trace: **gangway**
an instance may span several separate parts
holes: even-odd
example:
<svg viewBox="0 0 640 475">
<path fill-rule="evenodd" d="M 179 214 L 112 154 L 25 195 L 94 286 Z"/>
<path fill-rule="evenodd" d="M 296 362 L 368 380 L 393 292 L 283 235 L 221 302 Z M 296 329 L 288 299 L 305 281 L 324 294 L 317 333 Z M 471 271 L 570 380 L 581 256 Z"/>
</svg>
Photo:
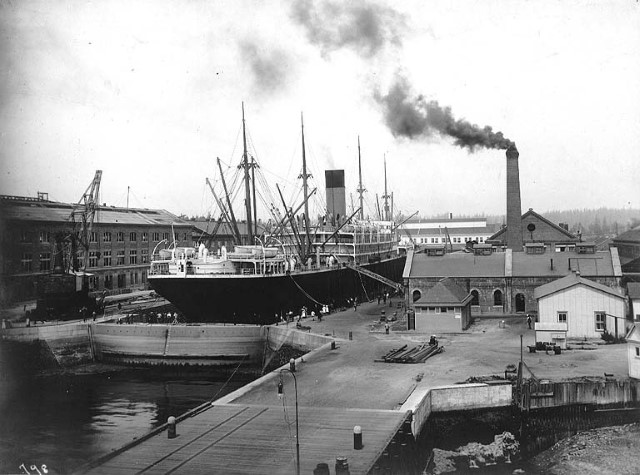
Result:
<svg viewBox="0 0 640 475">
<path fill-rule="evenodd" d="M 361 274 L 369 277 L 397 290 L 398 292 L 403 293 L 403 288 L 402 284 L 400 284 L 379 274 L 378 274 L 355 264 L 345 263 L 345 266 Z"/>
</svg>

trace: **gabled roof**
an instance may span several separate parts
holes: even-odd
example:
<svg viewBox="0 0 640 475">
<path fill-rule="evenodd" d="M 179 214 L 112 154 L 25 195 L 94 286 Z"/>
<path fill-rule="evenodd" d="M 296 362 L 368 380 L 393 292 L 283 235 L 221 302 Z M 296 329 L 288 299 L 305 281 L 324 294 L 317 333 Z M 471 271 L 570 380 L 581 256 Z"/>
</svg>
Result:
<svg viewBox="0 0 640 475">
<path fill-rule="evenodd" d="M 640 243 L 640 226 L 631 229 L 619 235 L 613 239 L 613 243 L 622 242 L 627 242 Z"/>
<path fill-rule="evenodd" d="M 562 278 L 538 287 L 534 290 L 534 298 L 538 299 L 567 289 L 575 286 L 582 285 L 598 291 L 603 292 L 624 300 L 624 296 L 614 289 L 581 277 L 574 273 L 572 273 Z"/>
<path fill-rule="evenodd" d="M 626 341 L 631 341 L 640 342 L 640 324 L 636 323 L 634 323 L 630 328 L 625 337 Z"/>
<path fill-rule="evenodd" d="M 627 285 L 628 296 L 631 298 L 635 299 L 639 299 L 640 297 L 640 283 L 638 282 L 628 282 Z"/>
<path fill-rule="evenodd" d="M 558 232 L 562 234 L 571 240 L 579 240 L 576 236 L 554 223 L 545 218 L 531 209 L 530 209 L 522 215 L 521 220 L 525 221 L 524 220 L 531 217 L 541 221 L 552 228 L 553 230 Z M 492 241 L 496 240 L 506 232 L 507 226 L 505 226 L 498 231 L 487 239 L 487 241 Z M 523 236 L 528 238 L 528 233 L 525 226 L 523 229 Z"/>
<path fill-rule="evenodd" d="M 467 304 L 472 299 L 472 295 L 465 290 L 450 279 L 443 279 L 436 284 L 435 286 L 428 290 L 426 294 L 416 301 L 415 304 L 432 305 L 463 306 Z"/>
</svg>

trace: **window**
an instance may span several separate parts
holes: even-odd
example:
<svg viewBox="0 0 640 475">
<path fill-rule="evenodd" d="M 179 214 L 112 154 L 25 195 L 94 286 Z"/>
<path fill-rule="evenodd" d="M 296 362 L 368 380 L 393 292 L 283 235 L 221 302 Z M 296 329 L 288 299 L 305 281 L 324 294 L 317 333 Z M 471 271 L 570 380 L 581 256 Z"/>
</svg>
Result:
<svg viewBox="0 0 640 475">
<path fill-rule="evenodd" d="M 112 265 L 112 260 L 111 251 L 104 251 L 103 254 L 103 266 L 107 267 Z"/>
<path fill-rule="evenodd" d="M 50 240 L 50 232 L 46 231 L 40 231 L 39 234 L 39 242 L 42 243 L 48 243 Z"/>
<path fill-rule="evenodd" d="M 97 267 L 98 265 L 98 252 L 96 251 L 89 251 L 89 258 L 88 267 Z"/>
<path fill-rule="evenodd" d="M 640 347 L 635 347 L 635 351 L 636 357 L 640 357 Z"/>
<path fill-rule="evenodd" d="M 125 254 L 124 250 L 119 250 L 117 253 L 117 258 L 116 265 L 124 265 L 125 263 Z"/>
<path fill-rule="evenodd" d="M 165 240 L 169 240 L 169 234 L 168 232 L 164 232 L 162 235 L 163 239 Z"/>
<path fill-rule="evenodd" d="M 596 311 L 595 314 L 595 321 L 596 331 L 606 331 L 606 313 L 602 311 Z"/>
<path fill-rule="evenodd" d="M 495 290 L 493 296 L 494 302 L 494 306 L 502 306 L 503 304 L 502 296 L 502 292 L 499 290 Z"/>
<path fill-rule="evenodd" d="M 130 250 L 129 253 L 129 263 L 130 265 L 137 264 L 137 250 Z"/>
<path fill-rule="evenodd" d="M 117 282 L 118 288 L 124 288 L 126 285 L 126 274 L 118 274 L 117 278 Z"/>
<path fill-rule="evenodd" d="M 187 242 L 188 236 L 189 235 L 185 232 L 184 234 L 183 232 L 183 241 Z"/>
<path fill-rule="evenodd" d="M 414 290 L 412 294 L 413 302 L 415 302 L 421 298 L 421 291 L 419 290 Z"/>
<path fill-rule="evenodd" d="M 136 242 L 137 240 L 137 233 L 135 232 L 130 232 L 129 239 L 132 242 Z"/>
<path fill-rule="evenodd" d="M 39 256 L 40 267 L 40 271 L 46 271 L 51 270 L 51 253 L 40 253 Z"/>
<path fill-rule="evenodd" d="M 112 240 L 112 233 L 110 232 L 104 232 L 103 235 L 103 242 L 111 242 Z"/>
<path fill-rule="evenodd" d="M 118 232 L 117 235 L 117 242 L 124 242 L 124 232 Z"/>
<path fill-rule="evenodd" d="M 471 303 L 472 306 L 479 306 L 479 292 L 475 289 L 471 291 L 472 298 Z"/>
<path fill-rule="evenodd" d="M 105 275 L 104 278 L 104 285 L 105 289 L 112 289 L 113 287 L 113 279 L 112 275 Z"/>
<path fill-rule="evenodd" d="M 479 240 L 480 243 L 483 243 L 484 242 L 484 238 L 482 237 L 480 237 Z"/>
<path fill-rule="evenodd" d="M 147 272 L 145 269 L 141 274 L 141 283 L 143 283 L 143 284 L 147 282 Z"/>
<path fill-rule="evenodd" d="M 440 313 L 447 313 L 448 309 L 447 307 L 440 307 Z"/>
<path fill-rule="evenodd" d="M 30 272 L 32 269 L 32 254 L 30 253 L 22 253 L 21 264 L 21 270 L 25 272 Z"/>
<path fill-rule="evenodd" d="M 98 233 L 94 231 L 93 230 L 90 234 L 89 241 L 91 243 L 97 243 L 98 241 Z"/>
<path fill-rule="evenodd" d="M 567 312 L 565 311 L 559 311 L 558 313 L 557 311 L 558 323 L 567 323 Z"/>
<path fill-rule="evenodd" d="M 130 275 L 130 284 L 137 284 L 138 282 L 138 274 L 134 272 L 131 272 Z"/>
<path fill-rule="evenodd" d="M 142 249 L 141 252 L 141 263 L 143 263 L 144 264 L 149 262 L 148 257 L 149 250 L 147 249 Z"/>
<path fill-rule="evenodd" d="M 143 232 L 141 236 L 142 242 L 148 242 L 148 234 L 147 232 Z"/>
<path fill-rule="evenodd" d="M 428 307 L 428 310 L 433 312 L 434 310 L 435 312 L 435 307 Z"/>
<path fill-rule="evenodd" d="M 84 251 L 78 251 L 76 255 L 77 257 L 78 265 L 78 269 L 80 269 L 84 268 Z"/>
<path fill-rule="evenodd" d="M 153 232 L 152 235 L 152 239 L 155 243 L 156 242 L 160 241 L 160 233 L 158 232 Z"/>
</svg>

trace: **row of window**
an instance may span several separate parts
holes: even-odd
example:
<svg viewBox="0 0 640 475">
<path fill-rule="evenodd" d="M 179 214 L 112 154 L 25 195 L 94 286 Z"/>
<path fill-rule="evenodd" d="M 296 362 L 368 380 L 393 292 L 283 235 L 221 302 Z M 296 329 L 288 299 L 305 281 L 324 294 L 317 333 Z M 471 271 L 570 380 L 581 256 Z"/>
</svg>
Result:
<svg viewBox="0 0 640 475">
<path fill-rule="evenodd" d="M 606 312 L 602 311 L 594 311 L 595 323 L 595 331 L 606 331 Z M 558 323 L 568 323 L 568 311 L 557 311 L 557 319 Z"/>
<path fill-rule="evenodd" d="M 128 285 L 132 285 L 143 284 L 147 282 L 147 271 L 142 271 L 141 273 L 135 272 L 129 272 L 129 283 L 127 284 L 127 273 L 122 273 L 114 275 L 108 274 L 102 276 L 102 283 L 101 281 L 101 277 L 96 275 L 89 277 L 89 285 L 91 290 L 97 290 L 119 288 L 124 288 Z"/>
<path fill-rule="evenodd" d="M 103 261 L 103 267 L 109 267 L 115 264 L 112 258 L 112 251 L 89 251 L 88 267 L 93 268 L 98 267 L 100 257 Z M 148 249 L 141 249 L 140 262 L 138 262 L 138 254 L 137 250 L 129 250 L 128 261 L 128 265 L 145 264 L 149 263 L 149 253 Z M 39 271 L 47 271 L 51 270 L 51 252 L 39 253 Z M 33 253 L 23 253 L 21 260 L 21 268 L 23 272 L 29 272 L 33 271 Z M 124 250 L 118 250 L 116 255 L 115 266 L 125 265 L 127 260 Z M 81 251 L 78 255 L 78 258 L 81 268 L 84 263 L 84 255 Z"/>
<path fill-rule="evenodd" d="M 125 242 L 126 233 L 121 231 L 114 233 L 108 231 L 102 232 L 102 242 L 106 243 L 113 242 L 114 235 L 115 233 L 115 242 Z M 137 242 L 138 238 L 138 234 L 140 234 L 141 242 L 149 242 L 149 232 L 143 232 L 139 233 L 135 232 L 129 232 L 129 242 Z M 155 232 L 151 233 L 151 242 L 160 242 L 161 238 L 168 241 L 171 239 L 171 233 L 167 232 Z M 40 231 L 38 234 L 38 243 L 48 243 L 52 242 L 52 233 L 49 231 Z M 21 233 L 21 242 L 26 243 L 31 242 L 31 232 L 24 230 Z M 89 236 L 89 243 L 99 243 L 99 232 L 92 231 Z M 189 235 L 186 231 L 183 234 L 183 241 L 188 241 Z M 176 234 L 175 239 L 179 238 Z"/>
<path fill-rule="evenodd" d="M 430 238 L 426 237 L 424 238 L 415 238 L 416 242 L 423 244 L 446 244 L 447 240 L 446 237 L 432 237 Z M 468 237 L 452 237 L 451 240 L 454 243 L 462 243 L 463 238 L 465 243 L 467 242 L 474 241 L 480 243 L 484 242 L 484 237 L 474 237 L 476 238 Z"/>
</svg>

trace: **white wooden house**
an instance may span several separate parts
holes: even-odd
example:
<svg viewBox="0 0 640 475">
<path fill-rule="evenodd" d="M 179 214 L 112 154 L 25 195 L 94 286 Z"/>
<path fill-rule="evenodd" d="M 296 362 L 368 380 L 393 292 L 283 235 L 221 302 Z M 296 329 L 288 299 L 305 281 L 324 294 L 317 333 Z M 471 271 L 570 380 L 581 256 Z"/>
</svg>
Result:
<svg viewBox="0 0 640 475">
<path fill-rule="evenodd" d="M 628 360 L 629 376 L 633 378 L 640 379 L 640 323 L 635 323 L 626 336 L 628 352 Z"/>
<path fill-rule="evenodd" d="M 629 300 L 630 308 L 630 312 L 634 321 L 636 322 L 640 322 L 640 282 L 629 282 L 627 285 L 627 289 Z"/>
<path fill-rule="evenodd" d="M 618 337 L 624 337 L 627 331 L 627 321 L 625 317 L 625 296 L 617 290 L 581 277 L 577 274 L 572 273 L 562 278 L 536 288 L 533 294 L 538 304 L 539 322 L 547 324 L 554 323 L 566 323 L 566 338 L 600 338 L 605 330 Z"/>
</svg>

